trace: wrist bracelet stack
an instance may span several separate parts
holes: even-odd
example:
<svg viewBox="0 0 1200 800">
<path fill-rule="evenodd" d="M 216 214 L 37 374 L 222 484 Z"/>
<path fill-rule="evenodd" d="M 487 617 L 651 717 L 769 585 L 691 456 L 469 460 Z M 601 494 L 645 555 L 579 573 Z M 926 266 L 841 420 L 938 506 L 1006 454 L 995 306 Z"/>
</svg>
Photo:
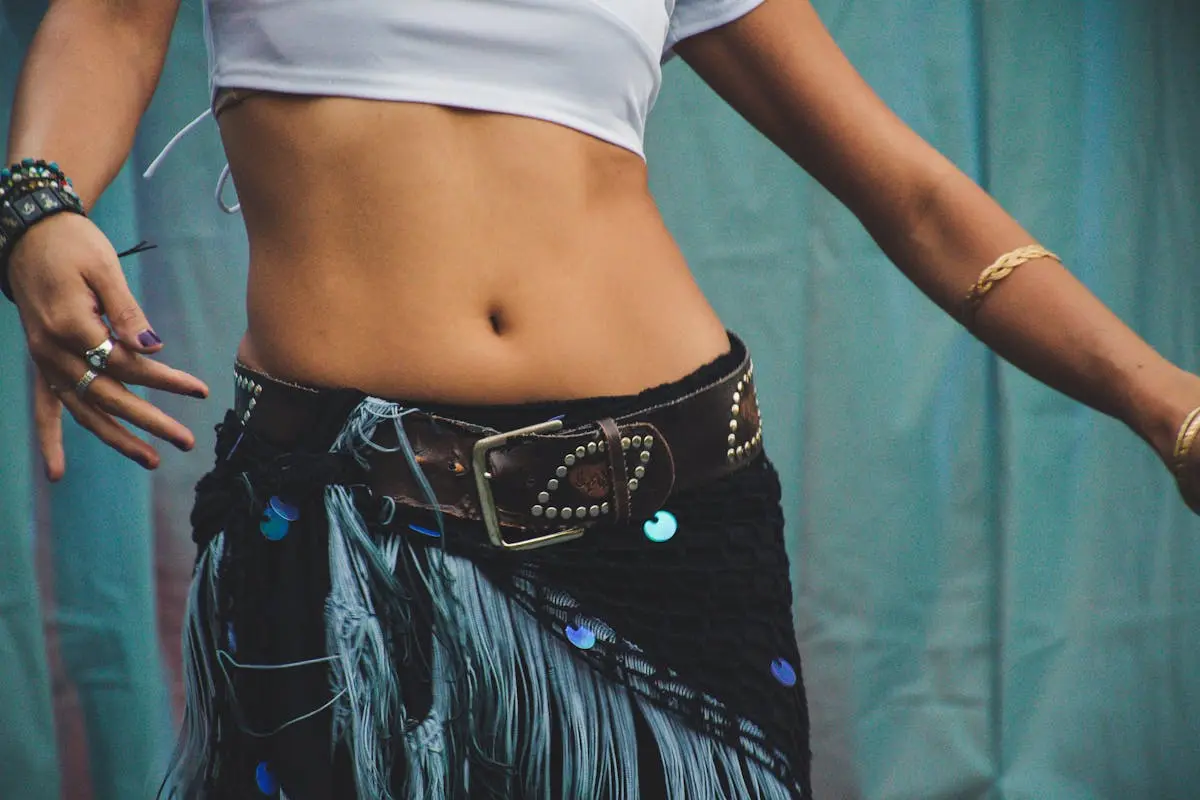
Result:
<svg viewBox="0 0 1200 800">
<path fill-rule="evenodd" d="M 13 296 L 7 272 L 9 258 L 17 242 L 36 223 L 59 213 L 68 212 L 86 216 L 81 200 L 68 179 L 56 163 L 27 158 L 0 171 L 0 291 L 11 301 Z"/>
</svg>

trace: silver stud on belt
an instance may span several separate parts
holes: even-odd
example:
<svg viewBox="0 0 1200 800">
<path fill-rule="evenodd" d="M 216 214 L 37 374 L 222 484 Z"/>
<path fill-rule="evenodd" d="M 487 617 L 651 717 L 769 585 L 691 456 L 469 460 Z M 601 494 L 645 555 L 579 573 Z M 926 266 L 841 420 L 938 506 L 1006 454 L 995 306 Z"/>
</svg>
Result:
<svg viewBox="0 0 1200 800">
<path fill-rule="evenodd" d="M 241 420 L 243 424 L 247 423 L 257 403 L 257 399 L 261 394 L 263 389 L 262 385 L 252 379 L 241 374 L 235 370 L 236 385 L 238 389 L 251 395 L 247 405 L 247 409 L 242 413 Z"/>
<path fill-rule="evenodd" d="M 727 459 L 732 462 L 740 460 L 753 454 L 762 442 L 762 429 L 761 412 L 758 407 L 756 392 L 753 382 L 753 364 L 751 363 L 743 377 L 737 383 L 731 399 L 727 455 Z M 755 427 L 753 434 L 747 439 L 740 441 L 738 435 L 739 427 L 742 422 Z M 749 409 L 752 402 L 753 414 Z"/>
<path fill-rule="evenodd" d="M 565 454 L 560 464 L 555 468 L 555 476 L 547 481 L 546 488 L 537 495 L 537 503 L 530 507 L 530 513 L 535 517 L 544 517 L 548 519 L 596 518 L 609 513 L 610 506 L 607 502 L 593 505 L 573 508 L 565 506 L 560 508 L 548 505 L 560 485 L 560 479 L 566 478 L 570 468 L 588 456 L 606 452 L 607 447 L 603 439 L 578 446 L 571 452 Z"/>
<path fill-rule="evenodd" d="M 555 477 L 548 480 L 545 489 L 536 496 L 536 502 L 529 510 L 534 517 L 544 517 L 548 519 L 593 519 L 609 514 L 611 506 L 608 501 L 588 506 L 571 507 L 567 506 L 557 507 L 550 504 L 554 494 L 560 485 L 560 479 L 565 479 L 574 465 L 587 456 L 606 452 L 606 442 L 602 440 L 575 447 L 575 451 L 565 454 L 560 465 L 556 467 Z M 639 481 L 646 475 L 646 465 L 651 461 L 651 449 L 654 443 L 653 435 L 622 437 L 621 444 L 623 451 L 636 450 L 639 463 L 633 469 L 634 477 L 629 479 L 627 485 L 631 494 L 638 489 Z"/>
</svg>

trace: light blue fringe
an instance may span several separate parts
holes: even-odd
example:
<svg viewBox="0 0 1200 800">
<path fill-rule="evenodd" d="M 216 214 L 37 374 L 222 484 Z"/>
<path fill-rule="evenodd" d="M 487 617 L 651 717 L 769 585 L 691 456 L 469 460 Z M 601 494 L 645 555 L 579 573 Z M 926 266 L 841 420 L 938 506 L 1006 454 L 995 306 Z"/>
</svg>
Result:
<svg viewBox="0 0 1200 800">
<path fill-rule="evenodd" d="M 326 488 L 325 498 L 329 524 L 329 561 L 331 577 L 331 590 L 326 602 L 327 648 L 334 659 L 331 665 L 331 682 L 334 693 L 345 692 L 343 700 L 334 706 L 333 744 L 343 739 L 350 745 L 356 782 L 361 796 L 391 800 L 388 735 L 404 721 L 404 712 L 392 655 L 387 645 L 387 637 L 374 608 L 371 589 L 371 569 L 380 570 L 387 566 L 378 548 L 372 543 L 348 490 L 340 485 Z"/>
<path fill-rule="evenodd" d="M 371 534 L 348 488 L 335 486 L 326 488 L 331 589 L 326 605 L 334 743 L 345 743 L 353 760 L 358 797 L 374 800 L 398 800 L 391 789 L 392 752 L 398 744 L 404 755 L 403 800 L 431 800 L 484 794 L 483 778 L 470 769 L 488 762 L 505 767 L 529 797 L 628 800 L 640 798 L 635 714 L 641 713 L 657 744 L 670 800 L 788 800 L 794 796 L 769 770 L 723 743 L 695 731 L 633 691 L 600 676 L 571 651 L 571 645 L 545 631 L 535 618 L 489 581 L 472 562 L 427 546 L 425 571 L 407 541 L 393 534 L 379 540 Z M 207 740 L 216 672 L 212 622 L 197 619 L 198 591 L 208 592 L 211 607 L 222 540 L 219 536 L 201 559 L 193 582 L 184 642 L 187 671 L 187 709 L 179 757 L 170 777 L 181 798 L 201 797 L 187 790 L 201 780 L 212 743 Z M 412 587 L 401 586 L 394 572 L 401 557 L 434 602 L 433 652 L 425 655 L 433 679 L 432 704 L 425 718 L 413 721 L 405 711 L 392 651 L 375 601 L 381 591 L 392 599 L 390 620 L 402 630 L 408 619 L 395 617 Z M 379 424 L 394 424 L 401 449 L 415 470 L 417 463 L 401 424 L 408 409 L 370 397 L 355 409 L 331 449 L 365 460 L 371 450 L 384 450 L 373 439 Z M 562 764 L 561 785 L 550 787 L 552 740 L 557 730 Z M 601 620 L 578 617 L 603 641 L 616 642 L 619 635 Z M 635 682 L 653 671 L 635 655 L 624 659 L 628 679 Z M 572 608 L 576 603 L 561 591 L 556 606 Z M 745 720 L 741 728 L 750 735 L 758 731 Z"/>
<path fill-rule="evenodd" d="M 471 642 L 468 654 L 472 693 L 483 702 L 472 736 L 503 744 L 493 756 L 518 767 L 530 796 L 583 799 L 600 797 L 628 800 L 639 798 L 638 751 L 633 714 L 640 712 L 657 742 L 670 800 L 716 800 L 720 798 L 784 800 L 793 796 L 775 776 L 759 764 L 745 759 L 737 750 L 687 727 L 677 718 L 620 685 L 606 680 L 570 651 L 570 645 L 544 631 L 534 618 L 488 581 L 468 559 L 442 555 L 443 565 L 452 574 Z M 563 773 L 560 787 L 548 787 L 552 733 L 559 730 Z M 597 620 L 586 621 L 600 638 L 615 635 Z M 433 792 L 411 798 L 439 798 L 445 795 Z M 745 722 L 742 730 L 755 734 L 753 724 Z"/>
<path fill-rule="evenodd" d="M 182 726 L 168 773 L 160 789 L 160 797 L 187 800 L 202 798 L 205 776 L 215 742 L 211 741 L 211 726 L 215 712 L 213 705 L 216 683 L 217 632 L 214 628 L 213 617 L 201 618 L 200 608 L 202 596 L 208 608 L 212 610 L 216 601 L 217 568 L 223 551 L 224 533 L 214 537 L 198 560 L 189 591 L 184 620 L 182 640 L 185 705 Z"/>
<path fill-rule="evenodd" d="M 333 744 L 344 741 L 350 750 L 359 796 L 395 800 L 390 787 L 392 734 L 416 721 L 409 719 L 399 689 L 394 652 L 390 651 L 374 597 L 392 598 L 392 617 L 401 617 L 401 629 L 409 611 L 395 601 L 408 595 L 394 576 L 398 557 L 407 545 L 391 534 L 379 542 L 370 534 L 348 488 L 333 485 L 325 490 L 325 505 L 328 519 L 331 592 L 326 602 L 327 646 L 333 656 L 331 683 L 334 693 L 346 692 L 334 708 Z M 385 452 L 401 448 L 430 498 L 433 492 L 418 466 L 403 427 L 403 416 L 412 410 L 375 398 L 367 398 L 352 412 L 330 451 L 351 454 L 365 467 L 370 451 Z M 445 772 L 428 754 L 446 749 L 428 744 L 443 741 L 443 735 L 432 736 L 428 719 L 407 735 L 404 747 L 416 759 L 407 768 L 406 794 L 411 797 L 435 797 L 446 787 Z M 420 576 L 433 601 L 435 636 L 454 631 L 452 594 L 439 570 Z M 388 449 L 375 442 L 375 430 L 385 423 L 393 424 L 400 445 Z M 456 699 L 441 692 L 430 716 L 447 720 L 453 712 Z M 431 667 L 446 672 L 446 653 L 439 660 L 435 654 Z M 440 645 L 452 656 L 460 651 L 455 640 Z M 420 645 L 413 640 L 392 644 L 414 650 Z M 423 744 L 410 746 L 407 739 L 415 739 Z M 444 528 L 438 511 L 438 527 Z"/>
<path fill-rule="evenodd" d="M 602 678 L 485 577 L 471 561 L 428 548 L 428 573 L 418 575 L 433 598 L 437 613 L 432 667 L 433 701 L 428 717 L 402 737 L 407 776 L 405 800 L 437 800 L 462 790 L 471 795 L 468 753 L 476 753 L 514 770 L 529 797 L 634 800 L 639 797 L 638 756 L 634 714 L 641 712 L 658 745 L 670 800 L 716 800 L 720 798 L 784 800 L 793 796 L 773 774 L 735 749 L 695 731 L 625 687 Z M 395 539 L 374 542 L 344 489 L 326 494 L 329 515 L 332 583 L 330 648 L 340 651 L 341 671 L 333 683 L 339 689 L 356 663 L 363 674 L 384 673 L 393 668 L 373 640 L 371 601 L 363 575 L 380 565 L 395 564 L 397 550 L 410 546 Z M 343 730 L 359 769 L 359 797 L 394 799 L 380 778 L 387 774 L 385 749 L 388 731 L 382 720 L 403 718 L 403 708 L 392 707 L 394 675 L 378 690 L 363 681 L 341 701 L 353 722 Z M 365 457 L 369 449 L 382 450 L 372 439 L 379 423 L 394 423 L 399 443 L 418 478 L 424 482 L 401 423 L 408 409 L 371 397 L 356 409 L 333 448 Z M 561 736 L 562 785 L 549 787 L 553 731 Z M 616 641 L 616 634 L 600 620 L 585 620 L 600 640 Z M 467 711 L 467 731 L 451 719 L 459 707 Z M 348 618 L 372 633 L 345 627 Z M 745 732 L 755 733 L 752 723 L 742 722 Z M 437 508 L 426 482 L 426 498 Z M 560 605 L 575 605 L 565 595 Z"/>
</svg>

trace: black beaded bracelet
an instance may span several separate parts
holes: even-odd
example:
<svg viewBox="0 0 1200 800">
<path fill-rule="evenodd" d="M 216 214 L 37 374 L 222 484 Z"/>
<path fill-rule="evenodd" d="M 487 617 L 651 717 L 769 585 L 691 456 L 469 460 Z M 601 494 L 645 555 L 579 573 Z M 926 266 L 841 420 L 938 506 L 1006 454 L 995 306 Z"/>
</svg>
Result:
<svg viewBox="0 0 1200 800">
<path fill-rule="evenodd" d="M 27 158 L 0 171 L 0 290 L 10 301 L 14 300 L 7 272 L 9 258 L 17 242 L 36 223 L 59 213 L 67 212 L 87 216 L 81 201 L 68 179 L 56 163 Z"/>
</svg>

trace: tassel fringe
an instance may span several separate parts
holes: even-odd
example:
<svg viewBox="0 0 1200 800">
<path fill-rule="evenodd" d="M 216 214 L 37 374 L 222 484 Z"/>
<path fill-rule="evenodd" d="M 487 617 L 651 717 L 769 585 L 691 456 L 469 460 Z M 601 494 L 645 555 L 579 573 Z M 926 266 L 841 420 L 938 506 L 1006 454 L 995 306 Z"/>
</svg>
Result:
<svg viewBox="0 0 1200 800">
<path fill-rule="evenodd" d="M 398 535 L 374 536 L 347 487 L 326 487 L 331 591 L 325 603 L 335 746 L 343 743 L 351 753 L 358 796 L 375 800 L 438 800 L 442 798 L 510 797 L 633 800 L 639 797 L 637 715 L 642 717 L 659 754 L 670 800 L 714 800 L 718 798 L 785 800 L 799 796 L 764 767 L 726 743 L 698 733 L 630 688 L 603 678 L 467 560 L 432 547 L 415 548 Z M 222 537 L 218 536 L 198 563 L 189 600 L 184 639 L 188 707 L 173 767 L 165 784 L 174 788 L 166 797 L 192 799 L 212 769 L 216 643 L 212 618 Z M 369 397 L 353 411 L 331 451 L 353 454 L 364 463 L 380 424 L 394 424 L 404 454 L 415 463 L 402 423 L 406 410 L 395 404 Z M 433 682 L 430 712 L 417 721 L 406 710 L 396 667 L 429 669 Z M 422 653 L 414 635 L 412 598 L 418 590 L 432 599 L 433 652 Z M 618 635 L 600 620 L 587 621 L 600 640 L 615 641 Z M 635 689 L 642 677 L 637 656 L 626 661 L 626 678 Z M 403 781 L 393 778 L 393 752 L 402 754 Z M 757 732 L 750 722 L 741 722 L 743 732 Z M 551 759 L 561 760 L 561 775 Z"/>
<path fill-rule="evenodd" d="M 189 592 L 183 628 L 183 654 L 185 706 L 181 731 L 170 762 L 170 767 L 159 790 L 159 796 L 171 800 L 190 800 L 204 797 L 206 783 L 212 767 L 211 754 L 216 743 L 214 734 L 217 715 L 214 707 L 217 689 L 216 676 L 217 633 L 214 629 L 217 578 L 217 568 L 223 551 L 224 533 L 215 536 L 198 560 Z"/>
</svg>

